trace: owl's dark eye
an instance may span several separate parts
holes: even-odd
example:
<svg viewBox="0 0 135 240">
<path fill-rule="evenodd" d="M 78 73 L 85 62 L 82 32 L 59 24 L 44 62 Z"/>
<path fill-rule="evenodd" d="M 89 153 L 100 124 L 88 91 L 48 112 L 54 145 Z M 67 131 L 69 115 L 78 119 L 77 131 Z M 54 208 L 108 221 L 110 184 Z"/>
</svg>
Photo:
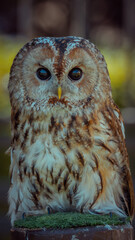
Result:
<svg viewBox="0 0 135 240">
<path fill-rule="evenodd" d="M 81 79 L 82 75 L 82 70 L 79 68 L 74 68 L 69 72 L 68 77 L 72 80 L 76 81 L 80 79 Z"/>
<path fill-rule="evenodd" d="M 51 74 L 49 70 L 45 68 L 39 68 L 36 73 L 37 77 L 41 80 L 49 80 L 51 76 Z"/>
</svg>

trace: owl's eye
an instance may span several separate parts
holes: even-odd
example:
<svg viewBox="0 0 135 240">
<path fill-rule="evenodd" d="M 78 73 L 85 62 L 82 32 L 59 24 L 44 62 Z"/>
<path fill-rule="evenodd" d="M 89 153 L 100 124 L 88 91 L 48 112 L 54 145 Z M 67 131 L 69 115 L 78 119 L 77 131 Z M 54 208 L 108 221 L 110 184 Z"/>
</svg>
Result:
<svg viewBox="0 0 135 240">
<path fill-rule="evenodd" d="M 37 77 L 41 80 L 49 80 L 51 76 L 51 74 L 49 70 L 45 68 L 39 68 L 36 73 Z"/>
<path fill-rule="evenodd" d="M 82 70 L 79 68 L 74 68 L 69 72 L 68 77 L 72 80 L 76 81 L 80 79 L 81 79 L 82 75 Z"/>
</svg>

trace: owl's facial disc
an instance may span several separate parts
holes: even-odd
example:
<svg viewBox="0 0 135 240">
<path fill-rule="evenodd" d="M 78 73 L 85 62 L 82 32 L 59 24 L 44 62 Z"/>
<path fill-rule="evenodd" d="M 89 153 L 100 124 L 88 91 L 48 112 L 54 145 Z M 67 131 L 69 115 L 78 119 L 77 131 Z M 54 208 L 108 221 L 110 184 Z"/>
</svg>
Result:
<svg viewBox="0 0 135 240">
<path fill-rule="evenodd" d="M 66 101 L 70 103 L 70 105 L 75 104 L 80 104 L 80 101 L 83 101 L 89 97 L 92 93 L 96 82 L 98 78 L 98 73 L 97 66 L 95 62 L 89 53 L 85 50 L 81 48 L 74 48 L 69 51 L 66 48 L 65 51 L 60 53 L 60 49 L 56 49 L 45 46 L 40 46 L 31 50 L 30 54 L 26 56 L 23 63 L 22 76 L 25 82 L 25 87 L 28 96 L 36 102 L 40 103 L 41 102 L 54 104 L 55 106 L 58 105 L 65 104 Z"/>
<path fill-rule="evenodd" d="M 102 55 L 98 49 L 90 42 L 84 39 L 76 37 L 68 37 L 56 38 L 43 37 L 39 38 L 35 38 L 21 49 L 14 60 L 13 64 L 11 68 L 10 79 L 8 87 L 11 99 L 13 100 L 13 95 L 16 103 L 28 103 L 29 106 L 32 103 L 39 106 L 42 104 L 46 107 L 50 106 L 49 104 L 53 105 L 59 108 L 63 104 L 73 106 L 79 106 L 89 99 L 95 99 L 101 100 L 106 98 L 102 93 L 102 91 L 106 90 L 106 95 L 111 97 L 110 79 L 108 73 L 106 64 Z"/>
</svg>

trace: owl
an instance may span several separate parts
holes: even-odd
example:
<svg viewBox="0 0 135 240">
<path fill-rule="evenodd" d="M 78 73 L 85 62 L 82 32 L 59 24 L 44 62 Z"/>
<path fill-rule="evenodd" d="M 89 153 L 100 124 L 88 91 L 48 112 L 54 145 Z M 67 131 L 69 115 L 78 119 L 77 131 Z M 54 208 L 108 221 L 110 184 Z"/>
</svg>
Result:
<svg viewBox="0 0 135 240">
<path fill-rule="evenodd" d="M 122 217 L 129 216 L 133 217 L 134 209 L 134 200 L 133 187 L 129 165 L 128 155 L 125 144 L 124 126 L 120 111 L 112 99 L 110 80 L 106 63 L 103 56 L 94 44 L 85 39 L 77 37 L 66 37 L 58 38 L 40 37 L 34 39 L 25 45 L 19 52 L 15 58 L 11 69 L 8 87 L 10 97 L 11 109 L 11 155 L 10 176 L 11 182 L 8 196 L 9 204 L 9 214 L 11 217 L 11 224 L 14 225 L 14 221 L 22 217 L 24 213 L 27 215 L 38 215 L 48 213 L 76 211 L 77 212 L 95 214 L 108 214 L 113 213 Z"/>
</svg>

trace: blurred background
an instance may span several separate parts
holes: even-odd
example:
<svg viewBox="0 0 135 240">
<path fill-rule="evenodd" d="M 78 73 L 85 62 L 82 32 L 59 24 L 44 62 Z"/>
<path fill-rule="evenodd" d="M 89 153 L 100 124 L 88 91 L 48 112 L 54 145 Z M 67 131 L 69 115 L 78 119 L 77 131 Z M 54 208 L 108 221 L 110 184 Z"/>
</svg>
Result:
<svg viewBox="0 0 135 240">
<path fill-rule="evenodd" d="M 112 1 L 104 0 L 22 0 L 3 0 L 0 5 L 0 166 L 0 235 L 0 239 L 9 239 L 9 232 L 10 226 L 8 217 L 6 215 L 8 209 L 7 202 L 7 194 L 9 186 L 9 178 L 8 176 L 10 160 L 8 155 L 4 155 L 10 144 L 10 107 L 7 87 L 9 76 L 10 67 L 15 56 L 19 49 L 28 41 L 37 36 L 63 36 L 72 35 L 84 37 L 95 43 L 105 57 L 109 71 L 111 80 L 113 96 L 117 104 L 121 109 L 125 123 L 126 135 L 126 139 L 130 162 L 131 170 L 134 183 L 135 181 L 135 99 L 135 0 L 114 0 Z"/>
</svg>

